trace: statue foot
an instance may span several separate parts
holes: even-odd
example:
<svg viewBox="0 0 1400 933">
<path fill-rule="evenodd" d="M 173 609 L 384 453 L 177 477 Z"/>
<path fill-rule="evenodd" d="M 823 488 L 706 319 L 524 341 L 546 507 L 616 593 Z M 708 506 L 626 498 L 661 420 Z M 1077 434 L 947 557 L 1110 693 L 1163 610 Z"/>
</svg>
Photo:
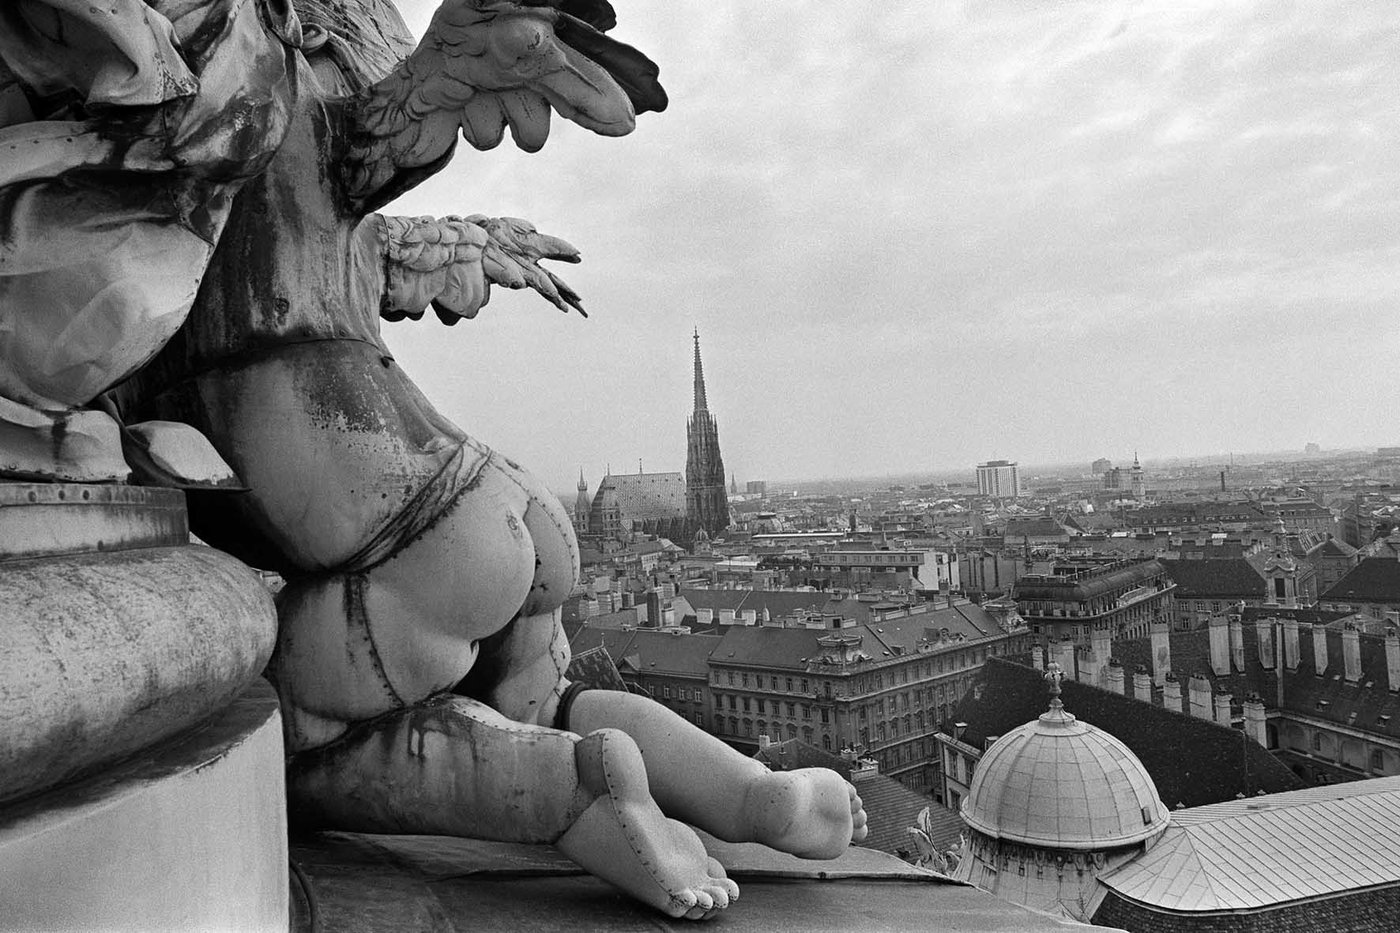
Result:
<svg viewBox="0 0 1400 933">
<path fill-rule="evenodd" d="M 749 787 L 743 805 L 758 842 L 803 858 L 828 859 L 840 856 L 851 843 L 863 840 L 867 834 L 866 817 L 862 802 L 854 787 L 836 772 L 825 768 L 808 768 L 785 772 L 770 772 L 756 779 Z"/>
<path fill-rule="evenodd" d="M 708 856 L 696 833 L 684 824 L 665 817 L 650 796 L 639 750 L 627 736 L 613 730 L 600 730 L 580 741 L 576 752 L 581 780 L 600 794 L 557 841 L 556 846 L 582 867 L 639 900 L 675 918 L 706 919 L 738 898 L 738 886 L 727 878 L 722 866 Z"/>
</svg>

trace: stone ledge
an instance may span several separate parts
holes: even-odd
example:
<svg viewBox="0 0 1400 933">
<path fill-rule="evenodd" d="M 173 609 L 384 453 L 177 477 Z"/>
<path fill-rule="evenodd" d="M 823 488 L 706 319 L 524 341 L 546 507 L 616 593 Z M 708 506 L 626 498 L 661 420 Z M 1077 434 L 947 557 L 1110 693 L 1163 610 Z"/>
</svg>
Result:
<svg viewBox="0 0 1400 933">
<path fill-rule="evenodd" d="M 274 690 L 259 679 L 211 722 L 151 748 L 93 778 L 35 796 L 0 811 L 0 923 L 6 930 L 138 930 L 143 931 L 221 929 L 285 931 L 288 917 L 287 851 L 281 720 Z"/>
</svg>

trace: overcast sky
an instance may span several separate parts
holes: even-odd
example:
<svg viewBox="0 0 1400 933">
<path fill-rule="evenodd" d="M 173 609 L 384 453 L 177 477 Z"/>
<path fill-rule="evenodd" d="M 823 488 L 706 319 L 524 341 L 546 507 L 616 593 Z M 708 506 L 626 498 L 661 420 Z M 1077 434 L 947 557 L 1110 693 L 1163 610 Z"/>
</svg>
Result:
<svg viewBox="0 0 1400 933">
<path fill-rule="evenodd" d="M 618 36 L 658 61 L 671 108 L 643 116 L 631 137 L 605 140 L 559 120 L 542 153 L 461 148 L 453 165 L 392 206 L 391 213 L 517 215 L 577 245 L 584 263 L 556 270 L 583 295 L 591 317 L 565 316 L 539 299 L 498 290 L 479 318 L 447 330 L 433 318 L 384 326 L 394 353 L 438 407 L 479 439 L 520 460 L 562 492 L 583 472 L 592 489 L 603 472 L 683 470 L 694 328 L 700 328 L 711 411 L 717 416 L 725 464 L 740 479 L 873 475 L 967 466 L 994 456 L 1034 463 L 1275 449 L 1400 443 L 1395 406 L 1400 302 L 1400 5 L 1372 2 L 1012 2 L 724 3 L 618 0 Z M 413 30 L 421 35 L 434 3 L 398 0 Z"/>
</svg>

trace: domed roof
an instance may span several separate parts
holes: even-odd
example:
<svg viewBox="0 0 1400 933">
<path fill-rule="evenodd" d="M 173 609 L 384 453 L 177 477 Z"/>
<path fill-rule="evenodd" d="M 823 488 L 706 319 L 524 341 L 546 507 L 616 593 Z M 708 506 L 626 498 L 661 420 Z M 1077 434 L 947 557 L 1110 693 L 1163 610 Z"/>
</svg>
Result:
<svg viewBox="0 0 1400 933">
<path fill-rule="evenodd" d="M 1164 830 L 1170 816 L 1144 766 L 1121 741 L 1065 712 L 1056 694 L 1047 713 L 997 739 L 979 761 L 960 814 L 969 827 L 987 836 L 1050 849 L 1099 850 L 1142 842 Z M 1058 670 L 1048 677 L 1058 680 Z"/>
</svg>

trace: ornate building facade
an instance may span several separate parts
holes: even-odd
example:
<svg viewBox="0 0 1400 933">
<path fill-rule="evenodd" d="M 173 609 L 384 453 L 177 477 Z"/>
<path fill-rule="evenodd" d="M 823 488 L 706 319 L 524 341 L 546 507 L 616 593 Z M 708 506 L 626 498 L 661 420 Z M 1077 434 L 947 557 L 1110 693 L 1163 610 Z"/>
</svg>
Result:
<svg viewBox="0 0 1400 933">
<path fill-rule="evenodd" d="M 717 424 L 708 409 L 697 329 L 694 335 L 694 409 L 687 423 L 686 508 L 686 522 L 688 538 L 703 530 L 710 539 L 723 533 L 730 523 L 725 472 L 719 446 Z"/>
</svg>

